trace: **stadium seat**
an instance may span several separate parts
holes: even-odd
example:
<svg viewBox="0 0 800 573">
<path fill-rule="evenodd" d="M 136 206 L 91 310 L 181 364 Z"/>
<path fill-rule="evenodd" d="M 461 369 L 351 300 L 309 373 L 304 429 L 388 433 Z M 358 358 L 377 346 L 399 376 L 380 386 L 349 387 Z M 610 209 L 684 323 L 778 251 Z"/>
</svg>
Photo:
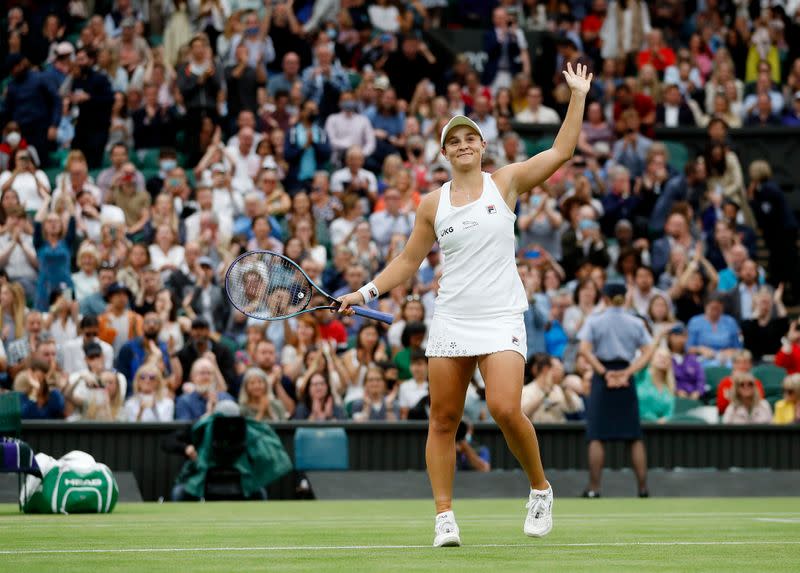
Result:
<svg viewBox="0 0 800 573">
<path fill-rule="evenodd" d="M 670 423 L 674 422 L 679 423 L 686 423 L 707 424 L 708 422 L 702 418 L 696 417 L 689 414 L 678 414 L 680 415 L 675 415 L 670 418 Z"/>
<path fill-rule="evenodd" d="M 702 407 L 703 403 L 699 400 L 691 399 L 690 398 L 676 397 L 675 402 L 674 411 L 674 415 L 680 415 L 687 414 L 691 410 L 695 408 Z"/>
<path fill-rule="evenodd" d="M 294 436 L 294 447 L 295 469 L 299 471 L 322 470 L 349 470 L 349 459 L 348 440 L 344 428 L 301 427 L 297 429 Z"/>
<path fill-rule="evenodd" d="M 782 384 L 784 379 L 788 373 L 784 368 L 771 364 L 762 364 L 755 367 L 752 372 L 754 377 L 761 381 L 764 389 L 766 399 L 774 398 L 779 399 L 782 395 Z"/>
<path fill-rule="evenodd" d="M 689 159 L 689 151 L 686 145 L 678 142 L 668 141 L 661 141 L 667 147 L 669 160 L 668 161 L 669 165 L 679 173 L 683 172 L 685 166 Z"/>
<path fill-rule="evenodd" d="M 718 386 L 722 379 L 731 374 L 731 368 L 719 366 L 711 366 L 704 369 L 706 380 L 706 393 L 716 398 L 716 391 Z"/>
<path fill-rule="evenodd" d="M 138 150 L 134 153 L 134 161 L 137 167 L 142 170 L 149 169 L 158 169 L 159 165 L 159 149 L 144 149 Z"/>
<path fill-rule="evenodd" d="M 0 436 L 19 438 L 21 434 L 21 408 L 20 395 L 17 391 L 0 395 Z"/>
<path fill-rule="evenodd" d="M 555 138 L 552 134 L 535 139 L 525 139 L 525 145 L 526 153 L 530 156 L 535 155 L 547 149 L 551 148 Z"/>
</svg>

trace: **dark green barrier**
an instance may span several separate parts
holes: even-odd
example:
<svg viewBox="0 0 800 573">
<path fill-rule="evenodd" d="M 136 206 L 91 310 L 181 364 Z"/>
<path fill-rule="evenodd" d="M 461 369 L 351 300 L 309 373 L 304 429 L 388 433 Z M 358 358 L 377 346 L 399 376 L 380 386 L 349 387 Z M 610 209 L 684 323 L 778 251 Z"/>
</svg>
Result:
<svg viewBox="0 0 800 573">
<path fill-rule="evenodd" d="M 133 471 L 145 500 L 153 500 L 167 496 L 182 463 L 181 457 L 168 455 L 161 450 L 161 439 L 181 427 L 181 423 L 151 424 L 147 423 L 37 422 L 23 423 L 23 438 L 37 451 L 57 457 L 76 449 L 86 451 L 115 471 Z M 725 469 L 733 467 L 800 470 L 800 426 L 717 426 L 674 424 L 644 426 L 650 467 L 672 468 L 676 467 Z M 419 422 L 381 424 L 344 423 L 349 438 L 350 468 L 354 470 L 423 470 L 427 424 Z M 586 469 L 584 427 L 580 424 L 541 425 L 537 429 L 545 469 Z M 500 430 L 492 424 L 477 424 L 474 441 L 488 446 L 492 454 L 492 466 L 497 469 L 517 469 L 518 464 L 506 447 Z M 618 468 L 628 465 L 623 444 L 613 444 L 607 450 L 607 467 Z M 293 434 L 296 427 L 309 424 L 283 423 L 273 425 L 288 451 L 293 455 Z M 292 498 L 294 483 L 290 477 L 270 487 L 270 498 Z"/>
</svg>

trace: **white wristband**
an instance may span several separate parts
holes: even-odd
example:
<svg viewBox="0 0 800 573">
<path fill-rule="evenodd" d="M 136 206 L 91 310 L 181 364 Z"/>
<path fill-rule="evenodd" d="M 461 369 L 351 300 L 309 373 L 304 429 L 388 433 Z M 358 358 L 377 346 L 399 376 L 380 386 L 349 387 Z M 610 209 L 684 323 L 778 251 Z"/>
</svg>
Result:
<svg viewBox="0 0 800 573">
<path fill-rule="evenodd" d="M 358 291 L 362 296 L 366 304 L 379 297 L 379 292 L 377 288 L 373 282 L 369 282 L 358 290 Z"/>
</svg>

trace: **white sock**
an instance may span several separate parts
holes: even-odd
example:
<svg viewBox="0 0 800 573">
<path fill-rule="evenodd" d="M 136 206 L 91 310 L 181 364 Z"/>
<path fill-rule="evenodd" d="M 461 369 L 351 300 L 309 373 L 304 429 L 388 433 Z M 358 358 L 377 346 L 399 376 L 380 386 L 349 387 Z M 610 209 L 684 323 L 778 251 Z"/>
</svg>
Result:
<svg viewBox="0 0 800 573">
<path fill-rule="evenodd" d="M 544 490 L 537 490 L 531 487 L 530 494 L 532 496 L 549 493 L 548 492 L 552 489 L 548 481 L 548 488 Z"/>
<path fill-rule="evenodd" d="M 450 510 L 436 514 L 436 521 L 444 520 L 455 521 L 454 516 L 453 510 Z"/>
</svg>

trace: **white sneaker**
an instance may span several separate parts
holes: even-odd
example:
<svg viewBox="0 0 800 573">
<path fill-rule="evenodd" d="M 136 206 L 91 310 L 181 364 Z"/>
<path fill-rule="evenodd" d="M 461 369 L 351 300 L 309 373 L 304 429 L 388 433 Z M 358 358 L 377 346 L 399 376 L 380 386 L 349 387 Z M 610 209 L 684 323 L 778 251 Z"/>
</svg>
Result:
<svg viewBox="0 0 800 573">
<path fill-rule="evenodd" d="M 524 532 L 527 536 L 536 537 L 542 537 L 548 534 L 551 530 L 553 525 L 552 520 L 553 492 L 550 485 L 547 490 L 531 490 L 529 500 L 526 505 L 528 511 L 524 526 Z"/>
<path fill-rule="evenodd" d="M 434 547 L 457 547 L 461 545 L 460 534 L 459 529 L 455 521 L 454 513 L 450 510 L 437 515 L 435 521 L 435 538 L 433 544 Z"/>
</svg>

